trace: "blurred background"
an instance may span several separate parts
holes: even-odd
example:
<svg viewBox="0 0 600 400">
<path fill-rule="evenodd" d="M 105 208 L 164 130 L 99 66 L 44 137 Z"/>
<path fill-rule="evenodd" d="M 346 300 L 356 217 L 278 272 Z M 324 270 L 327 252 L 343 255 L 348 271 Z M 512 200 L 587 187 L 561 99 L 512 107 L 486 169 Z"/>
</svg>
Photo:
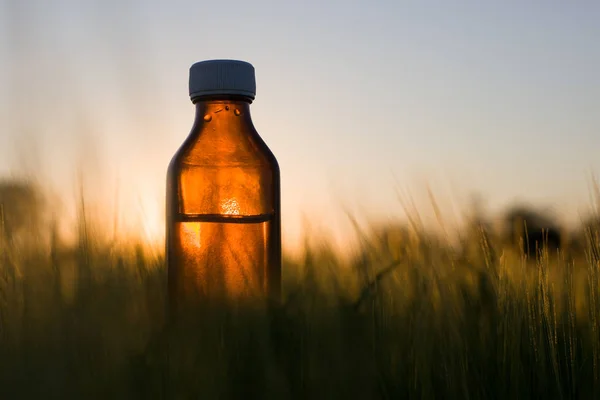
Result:
<svg viewBox="0 0 600 400">
<path fill-rule="evenodd" d="M 600 3 L 545 1 L 283 1 L 0 0 L 0 399 L 189 398 L 385 398 L 460 399 L 471 398 L 600 398 L 600 185 L 594 174 L 600 172 L 600 45 Z M 208 308 L 190 312 L 191 326 L 173 327 L 165 323 L 164 201 L 167 164 L 190 131 L 195 110 L 188 96 L 188 68 L 198 60 L 231 58 L 249 61 L 256 67 L 257 97 L 252 106 L 253 122 L 281 165 L 283 219 L 282 304 L 265 314 Z"/>
<path fill-rule="evenodd" d="M 553 208 L 563 221 L 576 221 L 582 208 L 589 206 L 589 175 L 599 168 L 600 49 L 595 41 L 600 35 L 600 4 L 585 1 L 576 6 L 560 2 L 545 3 L 448 1 L 331 1 L 325 2 L 231 1 L 227 2 L 107 0 L 86 1 L 0 0 L 0 176 L 33 180 L 54 194 L 59 205 L 51 209 L 65 224 L 76 216 L 77 197 L 84 192 L 89 212 L 118 234 L 140 236 L 149 242 L 162 244 L 165 175 L 168 162 L 190 130 L 195 113 L 187 92 L 188 69 L 196 61 L 214 58 L 231 58 L 249 61 L 256 67 L 257 96 L 252 108 L 255 126 L 281 163 L 284 243 L 289 252 L 297 248 L 305 229 L 325 229 L 342 244 L 351 241 L 346 211 L 369 220 L 403 219 L 404 210 L 398 197 L 412 196 L 422 215 L 429 216 L 426 185 L 430 185 L 444 211 L 456 217 L 456 224 L 476 193 L 490 213 L 516 200 Z"/>
</svg>

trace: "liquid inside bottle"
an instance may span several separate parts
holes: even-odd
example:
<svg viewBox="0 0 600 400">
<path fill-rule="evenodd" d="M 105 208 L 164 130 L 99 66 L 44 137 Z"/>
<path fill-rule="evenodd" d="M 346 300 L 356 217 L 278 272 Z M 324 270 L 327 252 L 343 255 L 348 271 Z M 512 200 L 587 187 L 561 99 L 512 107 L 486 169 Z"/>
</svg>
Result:
<svg viewBox="0 0 600 400">
<path fill-rule="evenodd" d="M 167 255 L 170 311 L 175 314 L 181 308 L 215 301 L 246 300 L 266 298 L 277 300 L 280 292 L 281 255 L 279 167 L 275 158 L 255 129 L 250 118 L 250 104 L 253 98 L 254 70 L 250 65 L 228 64 L 233 61 L 212 61 L 222 65 L 201 65 L 195 70 L 192 66 L 189 91 L 196 106 L 196 118 L 189 136 L 173 158 L 169 167 L 167 182 Z M 227 80 L 227 74 L 235 77 L 229 88 L 217 87 Z M 206 90 L 210 95 L 193 95 L 198 88 Z M 210 79 L 215 70 L 222 81 Z M 243 70 L 226 69 L 232 65 Z M 201 76 L 194 81 L 194 74 Z M 248 74 L 244 80 L 244 70 Z"/>
<path fill-rule="evenodd" d="M 220 294 L 227 298 L 245 297 L 250 298 L 260 296 L 267 290 L 266 279 L 270 263 L 269 256 L 269 243 L 271 239 L 271 227 L 273 215 L 235 216 L 225 214 L 210 216 L 180 216 L 175 225 L 174 246 L 174 256 L 183 266 L 183 279 L 190 290 L 199 290 L 201 295 Z"/>
</svg>

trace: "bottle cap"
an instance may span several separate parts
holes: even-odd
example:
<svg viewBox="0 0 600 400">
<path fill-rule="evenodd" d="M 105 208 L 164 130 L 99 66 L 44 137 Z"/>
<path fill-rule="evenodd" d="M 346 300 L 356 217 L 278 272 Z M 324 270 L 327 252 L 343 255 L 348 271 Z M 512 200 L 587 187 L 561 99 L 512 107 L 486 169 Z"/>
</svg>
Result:
<svg viewBox="0 0 600 400">
<path fill-rule="evenodd" d="M 227 60 L 222 59 L 197 62 L 190 67 L 189 88 L 190 98 L 193 100 L 201 96 L 222 95 L 240 95 L 249 97 L 254 100 L 256 93 L 255 71 L 253 66 L 247 62 L 236 60 Z"/>
</svg>

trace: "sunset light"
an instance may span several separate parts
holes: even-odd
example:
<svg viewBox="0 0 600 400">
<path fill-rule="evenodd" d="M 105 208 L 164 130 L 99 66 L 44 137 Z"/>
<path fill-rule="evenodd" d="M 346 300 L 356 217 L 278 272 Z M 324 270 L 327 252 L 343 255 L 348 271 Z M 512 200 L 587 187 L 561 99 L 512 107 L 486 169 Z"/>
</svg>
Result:
<svg viewBox="0 0 600 400">
<path fill-rule="evenodd" d="M 158 246 L 164 244 L 165 235 L 164 202 L 152 201 L 152 197 L 143 197 L 143 203 L 140 207 L 142 211 L 140 213 L 139 218 L 141 221 L 141 225 L 143 228 L 143 240 L 147 241 L 147 243 L 153 246 Z"/>
<path fill-rule="evenodd" d="M 449 399 L 600 399 L 600 1 L 287 1 L 0 0 L 0 400 L 23 399 Z"/>
<path fill-rule="evenodd" d="M 228 199 L 224 199 L 221 204 L 221 208 L 222 214 L 227 215 L 239 215 L 240 211 L 239 210 L 239 206 L 237 200 L 234 198 L 230 198 Z"/>
</svg>

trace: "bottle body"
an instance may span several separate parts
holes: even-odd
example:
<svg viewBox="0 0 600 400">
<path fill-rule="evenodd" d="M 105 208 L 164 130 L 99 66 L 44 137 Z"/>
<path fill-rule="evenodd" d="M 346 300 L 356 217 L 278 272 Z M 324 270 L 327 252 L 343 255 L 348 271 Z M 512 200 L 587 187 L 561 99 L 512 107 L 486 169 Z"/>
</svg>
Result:
<svg viewBox="0 0 600 400">
<path fill-rule="evenodd" d="M 281 264 L 280 179 L 278 163 L 253 126 L 250 114 L 250 100 L 234 96 L 223 96 L 219 98 L 201 99 L 196 102 L 196 118 L 190 134 L 173 158 L 169 166 L 167 180 L 167 237 L 166 249 L 168 273 L 170 311 L 175 312 L 185 306 L 214 301 L 247 300 L 267 297 L 277 302 L 280 296 Z"/>
</svg>

